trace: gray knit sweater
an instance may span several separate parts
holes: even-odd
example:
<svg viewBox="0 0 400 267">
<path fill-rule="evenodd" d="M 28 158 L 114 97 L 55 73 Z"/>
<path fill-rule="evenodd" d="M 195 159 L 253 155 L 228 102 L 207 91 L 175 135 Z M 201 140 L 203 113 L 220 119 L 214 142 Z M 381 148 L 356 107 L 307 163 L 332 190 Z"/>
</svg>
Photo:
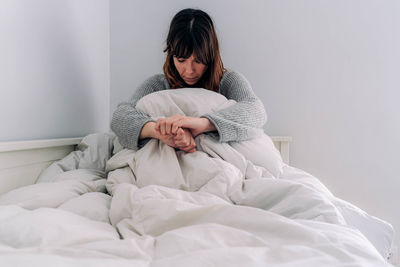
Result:
<svg viewBox="0 0 400 267">
<path fill-rule="evenodd" d="M 237 101 L 237 103 L 229 107 L 210 114 L 205 114 L 201 117 L 207 117 L 217 130 L 216 135 L 220 142 L 239 141 L 246 140 L 252 138 L 256 133 L 255 129 L 261 129 L 266 122 L 267 116 L 263 104 L 254 93 L 250 84 L 244 76 L 237 72 L 228 70 L 224 74 L 220 83 L 219 93 L 230 99 Z M 139 140 L 140 133 L 145 123 L 153 120 L 148 114 L 138 111 L 135 107 L 137 102 L 144 96 L 151 93 L 162 90 L 171 89 L 166 77 L 164 74 L 158 74 L 149 78 L 139 86 L 129 101 L 120 103 L 114 113 L 111 122 L 111 128 L 118 137 L 120 144 L 125 147 L 136 150 L 144 145 L 150 138 Z"/>
</svg>

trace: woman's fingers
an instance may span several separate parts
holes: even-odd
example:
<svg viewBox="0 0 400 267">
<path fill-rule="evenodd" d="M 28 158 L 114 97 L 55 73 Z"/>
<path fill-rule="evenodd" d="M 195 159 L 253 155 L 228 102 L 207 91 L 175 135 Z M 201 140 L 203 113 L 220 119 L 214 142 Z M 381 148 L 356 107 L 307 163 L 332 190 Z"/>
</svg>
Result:
<svg viewBox="0 0 400 267">
<path fill-rule="evenodd" d="M 195 148 L 196 146 L 196 144 L 194 138 L 191 138 L 191 140 L 190 145 Z"/>
<path fill-rule="evenodd" d="M 191 144 L 191 145 L 186 146 L 181 148 L 180 149 L 184 151 L 189 152 L 191 153 L 196 151 L 196 147 Z"/>
<path fill-rule="evenodd" d="M 180 127 L 182 118 L 184 116 L 177 115 L 175 115 L 167 119 L 167 126 L 166 128 L 168 133 L 171 134 L 175 135 Z"/>
<path fill-rule="evenodd" d="M 188 140 L 184 138 L 182 139 L 174 139 L 175 143 L 178 147 L 186 147 L 190 145 L 190 140 Z"/>
<path fill-rule="evenodd" d="M 174 141 L 177 146 L 181 149 L 181 148 L 186 147 L 189 145 L 190 145 L 190 136 L 188 136 L 182 128 L 179 128 L 177 131 L 176 135 L 174 137 Z"/>
<path fill-rule="evenodd" d="M 159 120 L 158 118 L 155 126 L 155 129 L 161 133 L 161 134 L 165 134 L 166 133 L 162 131 L 163 127 L 164 129 L 166 128 L 162 126 L 164 123 L 165 119 L 163 118 L 159 118 Z"/>
<path fill-rule="evenodd" d="M 155 129 L 160 131 L 160 133 L 164 135 L 168 135 L 171 134 L 171 128 L 173 121 L 171 118 L 159 118 L 156 123 Z"/>
<path fill-rule="evenodd" d="M 174 115 L 168 118 L 167 117 L 166 124 L 166 129 L 168 134 L 176 134 L 179 128 L 180 128 L 185 117 L 186 116 L 178 115 Z"/>
<path fill-rule="evenodd" d="M 176 120 L 172 123 L 171 132 L 172 134 L 176 134 L 177 133 L 179 129 L 183 129 L 181 128 L 183 123 L 183 118 L 181 118 Z"/>
<path fill-rule="evenodd" d="M 196 148 L 191 148 L 189 149 L 180 149 L 182 150 L 189 153 L 192 153 L 197 151 Z"/>
<path fill-rule="evenodd" d="M 174 139 L 178 141 L 179 140 L 181 140 L 185 138 L 185 134 L 183 129 L 179 128 L 176 134 L 174 135 Z"/>
<path fill-rule="evenodd" d="M 166 134 L 170 135 L 171 133 L 171 127 L 172 123 L 170 118 L 167 118 L 165 121 L 164 125 Z"/>
<path fill-rule="evenodd" d="M 185 117 L 181 115 L 173 115 L 173 116 L 165 118 L 159 118 L 156 123 L 155 130 L 159 129 L 162 134 L 175 134 L 182 123 L 182 119 Z"/>
<path fill-rule="evenodd" d="M 178 131 L 177 135 L 181 136 L 182 132 L 183 134 L 182 139 L 178 139 L 178 137 L 175 142 L 179 149 L 180 149 L 187 152 L 195 152 L 196 150 L 196 144 L 193 137 L 188 129 L 183 129 L 181 127 Z"/>
<path fill-rule="evenodd" d="M 179 128 L 176 132 L 177 136 L 182 137 L 183 137 L 185 132 L 184 131 L 182 128 Z"/>
<path fill-rule="evenodd" d="M 161 134 L 166 135 L 166 131 L 165 122 L 164 119 L 160 124 L 160 130 Z"/>
</svg>

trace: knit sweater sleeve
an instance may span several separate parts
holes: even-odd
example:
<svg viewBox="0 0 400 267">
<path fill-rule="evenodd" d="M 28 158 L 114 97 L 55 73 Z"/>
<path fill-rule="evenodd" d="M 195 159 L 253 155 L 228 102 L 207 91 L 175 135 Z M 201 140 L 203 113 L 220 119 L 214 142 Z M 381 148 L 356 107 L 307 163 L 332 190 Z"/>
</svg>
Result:
<svg viewBox="0 0 400 267">
<path fill-rule="evenodd" d="M 227 71 L 221 80 L 219 92 L 229 99 L 234 99 L 237 103 L 229 107 L 213 113 L 205 114 L 201 117 L 206 117 L 213 123 L 217 130 L 220 142 L 239 141 L 251 139 L 259 134 L 267 120 L 267 115 L 263 104 L 259 98 L 254 93 L 250 84 L 244 76 L 237 72 L 231 71 Z"/>
<path fill-rule="evenodd" d="M 148 138 L 140 140 L 139 137 L 144 124 L 150 121 L 154 121 L 149 115 L 136 109 L 135 107 L 137 102 L 144 96 L 157 91 L 169 88 L 169 86 L 164 74 L 158 74 L 149 78 L 140 85 L 129 100 L 119 104 L 112 117 L 111 124 L 111 128 L 118 138 L 120 144 L 124 147 L 136 150 L 142 147 L 150 139 Z"/>
</svg>

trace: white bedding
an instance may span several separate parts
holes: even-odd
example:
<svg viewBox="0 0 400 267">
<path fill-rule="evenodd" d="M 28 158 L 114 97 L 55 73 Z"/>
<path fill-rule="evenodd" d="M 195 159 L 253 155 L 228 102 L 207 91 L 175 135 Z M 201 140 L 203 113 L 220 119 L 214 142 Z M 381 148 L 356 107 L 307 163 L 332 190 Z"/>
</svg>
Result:
<svg viewBox="0 0 400 267">
<path fill-rule="evenodd" d="M 17 189 L 0 196 L 0 266 L 232 266 L 389 266 L 385 259 L 390 251 L 394 231 L 389 224 L 370 215 L 347 202 L 332 195 L 326 187 L 310 174 L 284 164 L 274 169 L 270 162 L 264 167 L 256 165 L 231 145 L 218 143 L 211 135 L 201 135 L 196 138 L 198 151 L 194 153 L 178 152 L 156 140 L 151 140 L 138 152 L 121 148 L 113 134 L 95 134 L 85 137 L 77 151 L 49 167 L 41 176 L 37 184 Z M 253 153 L 268 153 L 271 158 L 276 151 L 258 151 Z"/>
</svg>

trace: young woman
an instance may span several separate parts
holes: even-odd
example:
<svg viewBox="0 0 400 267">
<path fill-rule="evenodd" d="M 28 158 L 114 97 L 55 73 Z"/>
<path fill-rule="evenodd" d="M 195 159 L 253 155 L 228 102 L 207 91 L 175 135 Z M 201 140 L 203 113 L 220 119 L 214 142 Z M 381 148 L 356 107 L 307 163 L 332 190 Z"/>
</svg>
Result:
<svg viewBox="0 0 400 267">
<path fill-rule="evenodd" d="M 120 103 L 113 115 L 111 123 L 111 128 L 119 138 L 119 142 L 125 147 L 133 149 L 139 149 L 151 138 L 156 138 L 172 147 L 189 152 L 196 152 L 195 136 L 202 133 L 215 131 L 220 142 L 237 141 L 246 140 L 254 137 L 254 128 L 262 128 L 266 121 L 267 117 L 263 104 L 254 93 L 248 81 L 239 73 L 224 69 L 220 55 L 219 44 L 213 23 L 209 15 L 201 10 L 191 9 L 184 9 L 177 13 L 171 22 L 164 52 L 168 53 L 163 68 L 164 74 L 158 74 L 149 78 L 138 88 L 129 101 Z M 160 90 L 185 88 L 189 87 L 202 88 L 220 93 L 227 98 L 238 102 L 229 107 L 210 114 L 205 114 L 200 117 L 191 117 L 178 115 L 153 121 L 149 115 L 136 110 L 135 106 L 139 99 L 146 95 Z"/>
</svg>

